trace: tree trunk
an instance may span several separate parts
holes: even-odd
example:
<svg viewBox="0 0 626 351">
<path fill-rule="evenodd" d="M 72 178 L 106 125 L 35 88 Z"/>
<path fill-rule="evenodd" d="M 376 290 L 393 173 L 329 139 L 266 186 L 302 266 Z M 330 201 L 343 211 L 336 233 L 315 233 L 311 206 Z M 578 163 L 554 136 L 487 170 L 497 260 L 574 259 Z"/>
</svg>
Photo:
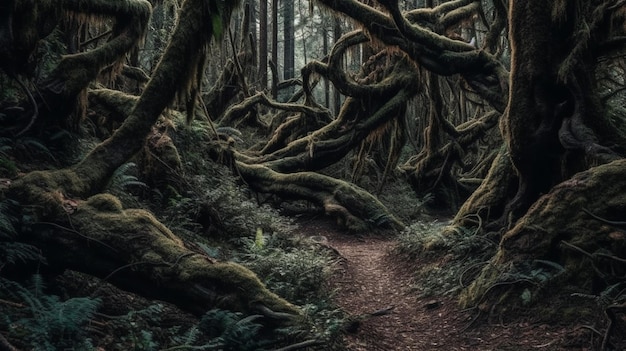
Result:
<svg viewBox="0 0 626 351">
<path fill-rule="evenodd" d="M 342 35 L 342 27 L 341 25 L 342 21 L 340 17 L 335 17 L 333 25 L 333 41 L 335 45 L 338 42 Z M 333 97 L 333 104 L 335 115 L 338 115 L 341 108 L 341 95 L 338 89 L 335 87 Z"/>
<path fill-rule="evenodd" d="M 534 300 L 541 295 L 541 288 L 556 281 L 567 281 L 585 294 L 600 294 L 611 282 L 598 254 L 605 251 L 610 258 L 624 257 L 626 253 L 623 237 L 609 220 L 624 210 L 624 159 L 606 164 L 621 157 L 615 151 L 622 150 L 626 143 L 618 127 L 609 132 L 608 122 L 597 102 L 594 73 L 597 52 L 592 38 L 607 35 L 602 29 L 610 17 L 599 7 L 575 2 L 512 1 L 509 18 L 512 65 L 509 103 L 502 125 L 511 163 L 518 178 L 516 193 L 492 229 L 505 229 L 498 252 L 472 285 L 463 292 L 462 303 L 467 306 L 479 303 L 486 308 L 505 302 L 520 304 L 519 295 L 524 288 Z M 508 194 L 500 189 L 512 180 L 509 167 L 500 156 L 482 187 L 463 207 L 456 219 L 460 223 L 467 223 L 469 213 L 485 216 L 492 208 L 497 214 Z M 548 272 L 549 282 L 515 278 L 538 270 Z M 587 28 L 590 42 L 581 43 L 573 39 L 582 28 Z M 614 142 L 613 149 L 598 144 L 599 134 Z M 592 259 L 592 265 L 580 263 L 586 258 Z M 541 262 L 551 262 L 552 269 Z"/>
<path fill-rule="evenodd" d="M 278 80 L 277 82 L 278 74 L 278 11 L 278 0 L 272 0 L 272 38 L 271 57 L 271 61 L 273 65 L 272 86 L 272 98 L 277 100 L 278 94 Z"/>
<path fill-rule="evenodd" d="M 260 0 L 259 21 L 259 77 L 261 90 L 266 90 L 268 83 L 267 69 L 268 55 L 268 0 Z"/>
<path fill-rule="evenodd" d="M 294 20 L 294 5 L 293 1 L 285 1 L 283 5 L 283 26 L 284 30 L 283 34 L 284 38 L 283 63 L 283 76 L 286 81 L 294 78 L 295 69 L 294 66 L 295 53 Z M 286 96 L 290 97 L 293 92 L 293 86 L 290 86 L 285 92 Z"/>
</svg>

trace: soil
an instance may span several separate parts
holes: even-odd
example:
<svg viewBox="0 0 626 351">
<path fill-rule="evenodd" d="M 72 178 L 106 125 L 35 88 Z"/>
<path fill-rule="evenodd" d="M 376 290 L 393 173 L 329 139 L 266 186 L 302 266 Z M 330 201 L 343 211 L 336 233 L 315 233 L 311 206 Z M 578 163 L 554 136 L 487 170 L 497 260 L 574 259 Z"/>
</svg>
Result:
<svg viewBox="0 0 626 351">
<path fill-rule="evenodd" d="M 461 310 L 454 297 L 419 297 L 415 290 L 415 267 L 431 262 L 408 262 L 393 255 L 391 251 L 395 244 L 392 236 L 357 236 L 339 231 L 334 223 L 317 218 L 300 223 L 302 231 L 310 236 L 324 237 L 327 245 L 339 256 L 340 264 L 332 283 L 336 292 L 335 301 L 345 312 L 362 322 L 352 324 L 346 334 L 347 349 L 352 351 L 393 350 L 560 350 L 593 350 L 589 346 L 592 340 L 591 331 L 578 327 L 551 325 L 531 321 L 535 318 L 524 317 L 516 318 L 511 321 L 491 321 L 477 317 L 477 309 Z M 369 313 L 394 308 L 387 314 L 367 318 Z"/>
</svg>

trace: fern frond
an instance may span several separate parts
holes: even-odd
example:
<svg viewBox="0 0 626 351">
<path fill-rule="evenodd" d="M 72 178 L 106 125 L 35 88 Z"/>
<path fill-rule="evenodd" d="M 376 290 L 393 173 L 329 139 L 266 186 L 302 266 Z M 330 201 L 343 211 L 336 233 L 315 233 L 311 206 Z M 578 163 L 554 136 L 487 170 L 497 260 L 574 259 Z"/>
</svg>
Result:
<svg viewBox="0 0 626 351">
<path fill-rule="evenodd" d="M 143 182 L 139 181 L 137 177 L 131 174 L 127 174 L 130 172 L 136 167 L 136 164 L 132 162 L 129 162 L 122 165 L 114 172 L 105 188 L 112 191 L 122 191 L 129 186 L 146 187 L 148 186 Z"/>
<path fill-rule="evenodd" d="M 36 247 L 28 244 L 16 242 L 0 242 L 0 266 L 7 264 L 15 264 L 21 262 L 23 263 L 31 261 L 39 261 L 43 263 L 45 262 L 45 258 L 41 255 L 40 250 Z"/>
<path fill-rule="evenodd" d="M 0 201 L 0 239 L 14 239 L 17 235 L 17 231 L 15 227 L 19 220 L 17 216 L 17 202 L 9 199 L 4 200 Z"/>
<path fill-rule="evenodd" d="M 57 160 L 54 156 L 50 149 L 46 146 L 40 141 L 34 138 L 28 137 L 18 139 L 17 143 L 23 147 L 24 149 L 28 150 L 33 153 L 38 152 L 43 155 L 55 162 L 57 162 Z"/>
<path fill-rule="evenodd" d="M 29 343 L 33 350 L 76 349 L 76 346 L 86 347 L 89 343 L 82 328 L 83 324 L 92 318 L 100 304 L 100 299 L 81 298 L 73 298 L 63 301 L 56 295 L 46 295 L 44 291 L 45 287 L 43 276 L 35 274 L 27 287 L 0 277 L 0 296 L 7 295 L 12 299 L 17 300 L 28 307 L 29 315 L 12 321 L 10 316 L 6 316 L 7 320 L 15 327 L 9 332 L 22 337 Z"/>
<path fill-rule="evenodd" d="M 12 142 L 13 141 L 9 138 L 4 137 L 0 137 L 0 155 L 7 156 L 7 152 L 13 149 Z"/>
</svg>

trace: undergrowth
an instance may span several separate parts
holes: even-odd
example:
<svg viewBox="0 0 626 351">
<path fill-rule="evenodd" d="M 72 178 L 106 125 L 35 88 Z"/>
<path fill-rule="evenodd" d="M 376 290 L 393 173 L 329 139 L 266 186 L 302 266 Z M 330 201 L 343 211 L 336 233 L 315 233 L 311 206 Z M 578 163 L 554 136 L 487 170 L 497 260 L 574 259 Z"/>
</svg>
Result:
<svg viewBox="0 0 626 351">
<path fill-rule="evenodd" d="M 8 333 L 10 337 L 18 338 L 32 350 L 57 350 L 62 349 L 85 350 L 93 350 L 94 348 L 84 326 L 93 316 L 100 303 L 100 299 L 82 298 L 73 298 L 63 301 L 57 296 L 44 293 L 45 286 L 41 275 L 34 275 L 27 287 L 15 282 L 0 277 L 0 298 L 14 302 L 14 307 L 18 307 L 17 313 L 4 313 L 0 322 L 0 327 Z"/>
<path fill-rule="evenodd" d="M 415 290 L 422 296 L 445 295 L 455 294 L 476 276 L 496 251 L 496 243 L 478 234 L 478 230 L 459 227 L 449 226 L 445 223 L 434 221 L 432 222 L 416 222 L 407 227 L 397 238 L 397 245 L 394 249 L 394 253 L 410 261 L 421 260 L 416 272 L 416 279 L 419 283 L 414 286 Z"/>
</svg>

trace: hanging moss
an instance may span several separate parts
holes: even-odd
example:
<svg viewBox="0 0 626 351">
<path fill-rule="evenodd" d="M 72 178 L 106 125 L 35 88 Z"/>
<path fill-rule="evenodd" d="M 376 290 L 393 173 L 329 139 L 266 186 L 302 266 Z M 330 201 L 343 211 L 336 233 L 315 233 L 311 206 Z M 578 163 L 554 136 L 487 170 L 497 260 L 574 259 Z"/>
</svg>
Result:
<svg viewBox="0 0 626 351">
<path fill-rule="evenodd" d="M 151 4 L 145 0 L 125 0 L 112 2 L 104 0 L 81 0 L 79 1 L 68 1 L 62 2 L 62 8 L 66 11 L 66 15 L 80 23 L 111 17 L 116 19 L 112 32 L 112 39 L 106 43 L 90 51 L 64 56 L 60 63 L 50 75 L 49 80 L 49 85 L 57 85 L 60 81 L 63 85 L 62 94 L 68 100 L 74 98 L 93 81 L 97 78 L 102 69 L 124 58 L 126 54 L 142 40 L 145 34 L 151 12 Z"/>
<path fill-rule="evenodd" d="M 164 110 L 174 99 L 177 95 L 186 96 L 197 84 L 197 71 L 199 62 L 205 57 L 209 42 L 215 33 L 212 22 L 217 14 L 222 18 L 221 25 L 227 25 L 231 11 L 237 6 L 238 2 L 234 1 L 226 3 L 200 0 L 188 0 L 183 3 L 178 22 L 163 56 L 130 115 L 110 139 L 99 145 L 80 163 L 76 166 L 77 172 L 85 175 L 92 183 L 93 188 L 99 188 L 112 172 L 142 148 L 144 138 L 149 134 L 153 125 Z"/>
</svg>

